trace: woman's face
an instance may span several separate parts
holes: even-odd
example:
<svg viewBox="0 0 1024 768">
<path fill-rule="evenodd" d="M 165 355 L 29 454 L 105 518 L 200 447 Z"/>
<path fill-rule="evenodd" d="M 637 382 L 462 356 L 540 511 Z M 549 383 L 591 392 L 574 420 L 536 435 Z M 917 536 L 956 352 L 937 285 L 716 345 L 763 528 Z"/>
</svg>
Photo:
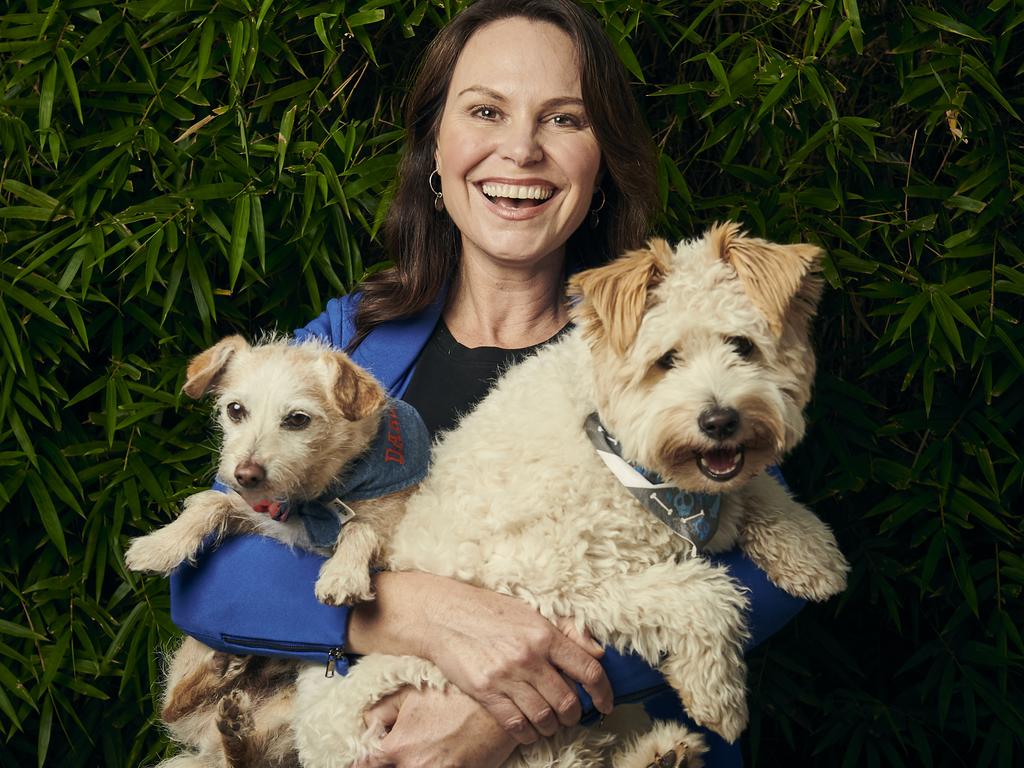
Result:
<svg viewBox="0 0 1024 768">
<path fill-rule="evenodd" d="M 435 157 L 446 209 L 462 234 L 463 258 L 482 258 L 511 267 L 538 265 L 549 259 L 563 260 L 565 242 L 584 220 L 590 208 L 601 164 L 601 152 L 584 108 L 574 47 L 569 37 L 553 24 L 516 18 L 491 23 L 475 32 L 464 48 L 454 68 L 438 132 Z"/>
</svg>

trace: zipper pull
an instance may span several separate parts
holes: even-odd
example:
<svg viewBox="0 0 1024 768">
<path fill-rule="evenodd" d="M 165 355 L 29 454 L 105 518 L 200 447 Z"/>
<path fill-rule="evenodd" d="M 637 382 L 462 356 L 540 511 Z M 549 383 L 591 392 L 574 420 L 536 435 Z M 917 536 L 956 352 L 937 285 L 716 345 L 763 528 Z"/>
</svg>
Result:
<svg viewBox="0 0 1024 768">
<path fill-rule="evenodd" d="M 340 647 L 334 647 L 329 650 L 325 673 L 325 678 L 332 678 L 335 674 L 335 670 L 337 663 L 344 655 L 344 650 Z"/>
</svg>

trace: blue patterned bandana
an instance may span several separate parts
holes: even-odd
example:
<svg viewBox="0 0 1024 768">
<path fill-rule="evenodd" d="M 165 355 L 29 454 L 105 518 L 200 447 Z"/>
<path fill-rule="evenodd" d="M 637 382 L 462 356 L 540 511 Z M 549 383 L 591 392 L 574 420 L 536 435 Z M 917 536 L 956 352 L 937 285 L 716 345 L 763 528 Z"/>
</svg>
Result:
<svg viewBox="0 0 1024 768">
<path fill-rule="evenodd" d="M 585 421 L 585 431 L 606 466 L 643 507 L 678 536 L 690 544 L 692 557 L 704 549 L 717 530 L 721 501 L 720 495 L 686 491 L 665 483 L 658 474 L 648 469 L 630 464 L 622 458 L 619 442 L 605 429 L 596 412 L 590 414 Z"/>
</svg>

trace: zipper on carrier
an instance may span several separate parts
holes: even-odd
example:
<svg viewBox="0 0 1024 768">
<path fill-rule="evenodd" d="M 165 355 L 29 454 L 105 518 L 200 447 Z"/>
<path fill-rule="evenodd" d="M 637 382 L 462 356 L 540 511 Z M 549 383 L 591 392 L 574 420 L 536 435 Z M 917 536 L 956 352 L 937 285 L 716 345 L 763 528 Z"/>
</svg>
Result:
<svg viewBox="0 0 1024 768">
<path fill-rule="evenodd" d="M 330 678 L 334 676 L 337 664 L 345 655 L 343 647 L 339 646 L 332 647 L 320 645 L 281 642 L 258 638 L 242 637 L 222 634 L 221 638 L 224 642 L 234 645 L 265 651 L 278 651 L 295 653 L 326 652 L 327 658 L 325 673 L 325 677 Z"/>
</svg>

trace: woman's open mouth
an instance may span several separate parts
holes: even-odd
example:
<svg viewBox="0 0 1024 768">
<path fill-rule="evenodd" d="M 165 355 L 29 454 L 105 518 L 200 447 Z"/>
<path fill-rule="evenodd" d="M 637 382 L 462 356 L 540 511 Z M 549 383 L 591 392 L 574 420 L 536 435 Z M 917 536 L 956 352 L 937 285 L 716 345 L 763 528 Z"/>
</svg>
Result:
<svg viewBox="0 0 1024 768">
<path fill-rule="evenodd" d="M 479 186 L 482 193 L 491 203 L 502 208 L 519 210 L 523 209 L 536 208 L 554 196 L 557 190 L 553 187 L 545 184 L 532 184 L 526 185 L 492 182 L 483 182 Z"/>
<path fill-rule="evenodd" d="M 732 479 L 738 475 L 743 468 L 744 460 L 744 446 L 715 449 L 697 454 L 696 458 L 698 469 L 709 479 L 716 482 L 724 482 Z"/>
</svg>

